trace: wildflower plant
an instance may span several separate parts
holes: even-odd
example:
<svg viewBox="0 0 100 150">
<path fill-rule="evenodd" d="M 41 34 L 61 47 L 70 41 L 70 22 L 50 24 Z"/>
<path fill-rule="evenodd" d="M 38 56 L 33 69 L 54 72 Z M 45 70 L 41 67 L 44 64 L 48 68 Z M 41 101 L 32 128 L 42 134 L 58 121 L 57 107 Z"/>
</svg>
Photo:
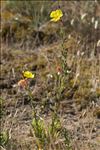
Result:
<svg viewBox="0 0 100 150">
<path fill-rule="evenodd" d="M 52 75 L 53 82 L 51 90 L 48 91 L 48 88 L 45 92 L 47 97 L 47 101 L 53 98 L 55 99 L 53 108 L 51 112 L 51 123 L 49 123 L 47 129 L 45 124 L 42 118 L 42 121 L 41 118 L 35 116 L 32 122 L 32 127 L 34 131 L 34 133 L 37 138 L 37 142 L 38 148 L 43 149 L 47 148 L 50 143 L 51 138 L 55 144 L 56 139 L 62 137 L 64 138 L 64 141 L 67 149 L 70 150 L 71 150 L 70 139 L 67 131 L 64 127 L 63 129 L 58 113 L 59 114 L 60 103 L 62 99 L 63 94 L 62 93 L 66 87 L 66 78 L 68 74 L 68 69 L 66 60 L 67 58 L 67 53 L 63 46 L 64 38 L 62 37 L 61 50 L 60 66 L 59 64 L 56 68 L 56 69 L 55 73 L 48 77 L 51 77 Z M 52 11 L 50 15 L 51 19 L 52 17 L 51 21 L 56 22 L 60 20 L 63 15 L 62 11 L 59 8 L 58 10 Z M 62 33 L 62 29 L 61 31 L 61 33 L 63 37 L 64 35 Z"/>
<path fill-rule="evenodd" d="M 64 90 L 66 89 L 68 76 L 71 72 L 71 69 L 68 68 L 67 61 L 67 50 L 64 45 L 65 39 L 65 33 L 63 29 L 63 20 L 61 18 L 63 17 L 63 13 L 61 9 L 56 9 L 58 10 L 53 11 L 50 13 L 50 17 L 53 18 L 50 20 L 54 22 L 61 21 L 60 24 L 61 22 L 60 26 L 61 25 L 60 31 L 59 34 L 60 32 L 61 42 L 61 46 L 60 55 L 61 56 L 57 57 L 58 62 L 59 62 L 56 66 L 55 72 L 53 76 L 54 76 L 54 81 L 53 88 L 52 86 L 53 91 L 50 92 L 53 93 L 54 93 L 55 90 L 55 104 L 57 107 L 56 111 L 57 110 L 59 110 L 58 108 L 60 105 L 60 103 L 62 99 Z"/>
<path fill-rule="evenodd" d="M 45 149 L 50 148 L 50 144 L 51 146 L 53 141 L 53 143 L 55 146 L 56 147 L 55 143 L 57 139 L 63 137 L 65 144 L 68 150 L 70 149 L 70 140 L 68 139 L 68 135 L 67 130 L 63 128 L 59 115 L 60 103 L 62 99 L 63 93 L 66 87 L 66 75 L 67 65 L 66 60 L 67 58 L 66 51 L 64 48 L 63 43 L 64 41 L 62 29 L 61 30 L 62 38 L 61 49 L 61 53 L 60 64 L 56 66 L 55 73 L 53 74 L 49 74 L 48 78 L 51 78 L 53 83 L 54 84 L 48 85 L 52 87 L 48 91 L 48 87 L 46 90 L 44 95 L 46 96 L 46 100 L 54 99 L 54 103 L 51 113 L 51 121 L 46 125 L 45 121 L 44 120 L 41 116 L 42 115 L 38 114 L 36 107 L 35 107 L 37 103 L 34 102 L 34 98 L 31 90 L 28 85 L 28 81 L 31 79 L 34 79 L 35 75 L 32 72 L 28 71 L 23 71 L 23 79 L 18 82 L 18 85 L 26 90 L 30 99 L 33 111 L 33 119 L 31 124 L 32 126 L 32 131 L 31 129 L 32 136 L 34 136 L 36 140 L 35 141 L 38 149 Z M 60 21 L 63 15 L 63 12 L 59 9 L 55 10 L 50 13 L 51 21 L 55 22 Z M 41 110 L 46 106 L 42 107 L 42 106 L 46 104 L 41 100 L 40 105 L 40 112 L 42 112 Z M 52 139 L 52 142 L 51 141 Z"/>
<path fill-rule="evenodd" d="M 38 112 L 35 106 L 36 106 L 37 102 L 35 104 L 34 99 L 34 98 L 32 94 L 32 92 L 28 85 L 28 83 L 29 77 L 31 77 L 33 74 L 29 72 L 29 74 L 28 75 L 30 74 L 31 76 L 27 76 L 28 78 L 23 79 L 18 82 L 18 85 L 25 89 L 26 93 L 27 92 L 30 99 L 33 113 L 33 119 L 31 124 L 32 126 L 31 132 L 32 136 L 36 137 L 35 138 L 35 142 L 36 142 L 37 149 L 46 149 L 50 147 L 51 144 L 52 146 L 51 139 L 52 141 L 55 146 L 56 147 L 55 143 L 57 139 L 63 137 L 65 142 L 66 142 L 65 132 L 63 131 L 63 127 L 60 120 L 58 113 L 57 115 L 58 111 L 58 104 L 56 100 L 55 102 L 55 106 L 54 110 L 51 114 L 51 120 L 50 122 L 46 124 L 44 120 L 41 116 Z M 40 108 L 41 110 L 42 101 L 40 104 Z M 58 74 L 57 77 L 60 77 Z M 59 71 L 61 70 L 59 69 L 58 69 Z M 58 84 L 58 81 L 57 82 Z M 67 145 L 68 147 L 68 144 Z"/>
</svg>

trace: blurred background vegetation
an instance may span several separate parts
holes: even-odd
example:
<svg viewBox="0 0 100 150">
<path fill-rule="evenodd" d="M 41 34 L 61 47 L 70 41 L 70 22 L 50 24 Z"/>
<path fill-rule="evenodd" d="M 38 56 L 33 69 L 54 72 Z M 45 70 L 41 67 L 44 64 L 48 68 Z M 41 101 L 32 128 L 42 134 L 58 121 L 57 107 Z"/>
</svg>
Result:
<svg viewBox="0 0 100 150">
<path fill-rule="evenodd" d="M 50 22 L 50 18 L 49 15 L 51 11 L 56 9 L 59 8 L 63 11 L 64 15 L 63 20 L 63 26 L 65 30 L 65 36 L 67 37 L 74 32 L 82 36 L 87 40 L 98 40 L 99 36 L 97 33 L 98 33 L 100 25 L 100 18 L 99 20 L 100 14 L 100 2 L 98 1 L 47 1 L 26 1 L 28 0 L 20 1 L 16 1 L 8 0 L 6 1 L 1 1 L 2 7 L 2 11 L 1 15 L 2 21 L 1 28 L 1 32 L 4 42 L 8 36 L 9 40 L 10 41 L 14 42 L 23 41 L 24 45 L 26 41 L 31 41 L 35 39 L 34 45 L 35 43 L 38 47 L 38 45 L 46 43 L 50 43 L 59 39 L 59 29 L 61 28 L 61 24 L 59 23 L 54 23 Z"/>
</svg>

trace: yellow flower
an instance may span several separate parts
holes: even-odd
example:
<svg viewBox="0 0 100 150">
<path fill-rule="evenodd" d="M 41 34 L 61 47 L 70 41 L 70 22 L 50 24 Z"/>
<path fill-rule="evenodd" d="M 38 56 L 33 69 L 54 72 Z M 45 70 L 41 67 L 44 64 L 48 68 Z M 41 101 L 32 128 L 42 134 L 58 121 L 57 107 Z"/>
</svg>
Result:
<svg viewBox="0 0 100 150">
<path fill-rule="evenodd" d="M 56 22 L 60 20 L 60 19 L 63 15 L 62 11 L 60 9 L 56 9 L 58 10 L 52 11 L 50 14 L 51 19 L 52 17 L 51 21 Z"/>
<path fill-rule="evenodd" d="M 25 71 L 24 73 L 23 71 L 23 76 L 26 78 L 34 78 L 35 75 L 33 74 L 29 71 Z"/>
</svg>

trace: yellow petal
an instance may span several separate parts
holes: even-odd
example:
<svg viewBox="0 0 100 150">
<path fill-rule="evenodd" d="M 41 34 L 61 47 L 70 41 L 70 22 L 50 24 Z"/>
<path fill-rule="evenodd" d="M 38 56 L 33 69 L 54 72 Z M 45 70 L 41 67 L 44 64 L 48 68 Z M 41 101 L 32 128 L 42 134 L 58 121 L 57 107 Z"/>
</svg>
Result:
<svg viewBox="0 0 100 150">
<path fill-rule="evenodd" d="M 59 9 L 57 11 L 56 9 L 57 16 L 62 17 L 63 15 L 62 11 Z"/>
<path fill-rule="evenodd" d="M 60 17 L 55 17 L 57 18 L 52 18 L 51 21 L 56 22 L 60 20 Z"/>
<path fill-rule="evenodd" d="M 50 13 L 50 17 L 53 18 L 55 15 L 55 11 L 53 11 Z"/>
</svg>

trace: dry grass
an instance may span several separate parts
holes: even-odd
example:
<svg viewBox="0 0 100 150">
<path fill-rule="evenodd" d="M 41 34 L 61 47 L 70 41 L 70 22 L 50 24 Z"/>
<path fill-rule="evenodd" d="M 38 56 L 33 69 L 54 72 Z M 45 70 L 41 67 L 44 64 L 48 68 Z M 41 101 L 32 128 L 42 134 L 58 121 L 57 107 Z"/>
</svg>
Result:
<svg viewBox="0 0 100 150">
<path fill-rule="evenodd" d="M 34 11 L 38 12 L 38 17 L 36 14 L 32 16 L 30 4 L 25 3 L 23 7 L 21 1 L 19 6 L 16 1 L 16 9 L 13 10 L 14 1 L 10 4 L 2 6 L 2 9 L 16 13 L 13 16 L 8 13 L 6 15 L 10 21 L 9 23 L 2 19 L 2 29 L 1 36 L 2 34 L 1 53 L 1 63 L 0 90 L 1 94 L 0 105 L 1 108 L 0 113 L 0 120 L 1 126 L 0 143 L 1 149 L 10 150 L 35 150 L 39 149 L 48 150 L 99 150 L 100 144 L 100 126 L 99 122 L 100 116 L 100 64 L 100 58 L 99 47 L 96 43 L 100 40 L 98 35 L 99 33 L 99 28 L 95 29 L 93 24 L 88 24 L 92 17 L 98 18 L 99 14 L 99 2 L 65 2 L 63 3 L 59 1 L 50 3 L 41 2 L 40 6 L 35 10 Z M 39 11 L 41 6 L 44 12 L 49 12 L 59 4 L 63 10 L 65 15 L 64 26 L 60 23 L 56 24 L 49 22 L 44 23 L 48 18 L 47 14 L 43 13 L 39 19 Z M 23 78 L 22 73 L 23 70 L 30 70 L 35 74 L 35 78 L 29 81 L 29 86 L 32 96 L 26 90 L 20 91 L 17 85 L 18 81 Z M 32 28 L 30 28 L 32 24 L 31 19 L 25 22 L 30 16 L 34 18 L 37 17 L 39 22 L 39 27 L 36 28 L 37 21 Z M 21 16 L 18 27 L 17 21 L 14 23 L 11 17 L 15 18 L 17 14 L 17 11 Z M 85 12 L 88 13 L 87 19 L 82 22 L 80 18 Z M 60 27 L 64 30 L 64 40 L 62 45 L 62 39 L 60 34 Z M 71 25 L 72 18 L 74 13 L 75 24 Z M 59 76 L 58 71 L 61 67 L 61 73 Z M 22 8 L 27 6 L 27 11 Z M 65 8 L 65 3 L 69 6 Z M 36 2 L 31 1 L 32 5 Z M 92 9 L 88 10 L 89 5 Z M 27 34 L 29 38 L 25 38 Z M 76 11 L 76 6 L 79 11 Z M 76 27 L 78 23 L 79 28 Z M 33 125 L 31 124 L 34 119 Z M 45 18 L 43 22 L 41 20 Z M 93 11 L 97 8 L 95 12 Z M 21 32 L 23 28 L 23 32 Z"/>
</svg>

